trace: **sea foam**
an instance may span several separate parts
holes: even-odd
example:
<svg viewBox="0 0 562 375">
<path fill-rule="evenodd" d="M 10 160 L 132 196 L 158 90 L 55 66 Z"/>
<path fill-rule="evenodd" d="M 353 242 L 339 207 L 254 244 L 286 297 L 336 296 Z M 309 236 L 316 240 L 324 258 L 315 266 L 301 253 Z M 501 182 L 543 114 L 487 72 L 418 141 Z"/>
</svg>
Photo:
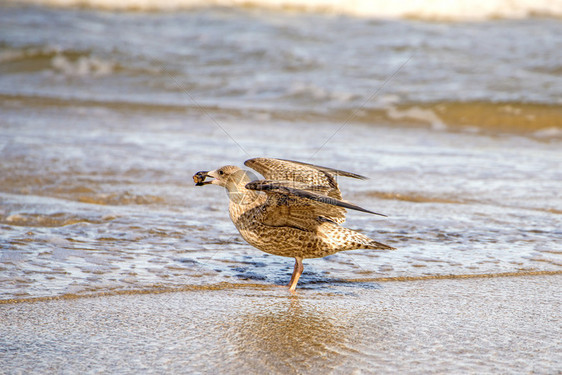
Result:
<svg viewBox="0 0 562 375">
<path fill-rule="evenodd" d="M 113 0 L 24 0 L 24 2 L 48 6 L 63 7 L 70 7 L 83 6 L 102 9 L 121 10 L 164 11 L 183 9 L 190 9 L 213 6 L 230 7 L 261 8 L 271 10 L 283 10 L 301 12 L 315 12 L 377 18 L 406 18 L 458 21 L 472 21 L 499 18 L 524 18 L 534 16 L 562 17 L 562 0 L 492 0 L 476 3 L 470 0 L 460 0 L 456 1 L 444 0 L 413 0 L 398 2 L 391 2 L 384 0 L 231 0 L 122 0 L 117 2 Z M 10 0 L 20 4 L 22 0 Z"/>
</svg>

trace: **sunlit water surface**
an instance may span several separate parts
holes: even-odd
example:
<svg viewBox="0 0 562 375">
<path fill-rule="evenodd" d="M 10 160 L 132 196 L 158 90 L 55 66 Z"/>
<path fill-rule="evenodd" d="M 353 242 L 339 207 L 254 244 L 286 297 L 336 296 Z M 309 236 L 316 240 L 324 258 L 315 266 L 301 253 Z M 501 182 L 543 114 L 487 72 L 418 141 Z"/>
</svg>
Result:
<svg viewBox="0 0 562 375">
<path fill-rule="evenodd" d="M 371 177 L 368 181 L 339 180 L 345 199 L 386 215 L 388 219 L 350 211 L 346 225 L 399 249 L 393 252 L 356 250 L 306 262 L 300 288 L 331 288 L 350 280 L 358 284 L 382 278 L 562 270 L 561 65 L 560 22 L 548 19 L 500 20 L 472 23 L 373 20 L 319 15 L 240 10 L 210 9 L 172 13 L 114 13 L 92 10 L 67 10 L 3 5 L 1 14 L 0 71 L 0 299 L 181 287 L 186 285 L 287 284 L 293 260 L 265 254 L 244 243 L 228 218 L 226 193 L 215 186 L 195 187 L 190 177 L 196 172 L 263 156 L 301 160 L 351 171 Z"/>
</svg>

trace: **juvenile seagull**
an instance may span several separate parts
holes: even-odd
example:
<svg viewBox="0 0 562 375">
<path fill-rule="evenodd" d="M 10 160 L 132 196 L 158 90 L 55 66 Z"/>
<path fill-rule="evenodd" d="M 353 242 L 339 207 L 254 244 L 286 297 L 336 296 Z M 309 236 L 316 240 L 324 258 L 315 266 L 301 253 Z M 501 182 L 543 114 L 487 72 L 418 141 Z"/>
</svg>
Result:
<svg viewBox="0 0 562 375">
<path fill-rule="evenodd" d="M 361 179 L 367 179 L 357 174 L 296 161 L 268 158 L 255 158 L 245 161 L 244 164 L 262 174 L 266 179 L 252 181 L 247 171 L 234 166 L 228 165 L 212 171 L 199 171 L 193 177 L 197 187 L 209 184 L 219 185 L 226 188 L 230 199 L 229 210 L 230 217 L 243 238 L 251 245 L 267 253 L 282 256 L 295 258 L 295 266 L 289 285 L 289 291 L 294 292 L 303 270 L 303 259 L 324 257 L 344 250 L 361 249 L 393 250 L 394 248 L 376 241 L 360 233 L 340 226 L 345 220 L 346 208 L 378 215 L 385 216 L 344 201 L 336 181 L 336 175 Z M 205 182 L 206 177 L 214 178 Z"/>
</svg>

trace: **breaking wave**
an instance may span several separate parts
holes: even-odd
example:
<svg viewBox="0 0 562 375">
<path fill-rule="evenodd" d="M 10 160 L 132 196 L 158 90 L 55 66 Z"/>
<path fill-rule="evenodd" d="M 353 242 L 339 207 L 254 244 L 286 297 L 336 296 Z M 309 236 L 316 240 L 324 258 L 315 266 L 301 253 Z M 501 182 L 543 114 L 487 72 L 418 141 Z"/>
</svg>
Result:
<svg viewBox="0 0 562 375">
<path fill-rule="evenodd" d="M 259 8 L 277 11 L 310 12 L 378 18 L 406 18 L 455 21 L 478 20 L 501 18 L 523 18 L 536 16 L 562 17 L 562 0 L 492 0 L 485 2 L 479 2 L 476 6 L 473 1 L 467 0 L 454 1 L 442 0 L 391 2 L 380 0 L 358 0 L 354 1 L 334 0 L 184 0 L 169 0 L 165 1 L 151 0 L 123 0 L 118 2 L 111 0 L 25 0 L 24 2 L 46 6 L 63 7 L 87 7 L 100 9 L 144 11 L 168 11 L 182 9 L 190 9 L 213 6 L 240 8 Z M 21 4 L 21 0 L 10 0 Z"/>
</svg>

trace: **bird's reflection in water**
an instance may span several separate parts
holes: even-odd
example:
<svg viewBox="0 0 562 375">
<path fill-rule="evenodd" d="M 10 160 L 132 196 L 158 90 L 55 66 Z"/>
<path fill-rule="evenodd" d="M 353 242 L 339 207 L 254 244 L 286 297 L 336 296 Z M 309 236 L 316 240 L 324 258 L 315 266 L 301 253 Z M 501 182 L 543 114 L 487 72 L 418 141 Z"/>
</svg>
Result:
<svg viewBox="0 0 562 375">
<path fill-rule="evenodd" d="M 329 303 L 312 300 L 303 300 L 298 295 L 287 298 L 273 298 L 266 304 L 258 302 L 258 306 L 252 306 L 252 313 L 239 315 L 239 321 L 229 331 L 229 339 L 235 341 L 239 363 L 260 373 L 287 373 L 315 372 L 337 368 L 347 367 L 346 363 L 358 363 L 352 359 L 357 353 L 357 347 L 363 343 L 367 333 L 370 337 L 384 335 L 387 330 L 384 324 L 371 324 L 367 327 L 356 322 L 366 321 L 364 317 L 373 313 L 365 310 L 365 306 L 351 306 L 340 303 Z M 350 365 L 349 369 L 356 368 L 356 365 Z"/>
</svg>

